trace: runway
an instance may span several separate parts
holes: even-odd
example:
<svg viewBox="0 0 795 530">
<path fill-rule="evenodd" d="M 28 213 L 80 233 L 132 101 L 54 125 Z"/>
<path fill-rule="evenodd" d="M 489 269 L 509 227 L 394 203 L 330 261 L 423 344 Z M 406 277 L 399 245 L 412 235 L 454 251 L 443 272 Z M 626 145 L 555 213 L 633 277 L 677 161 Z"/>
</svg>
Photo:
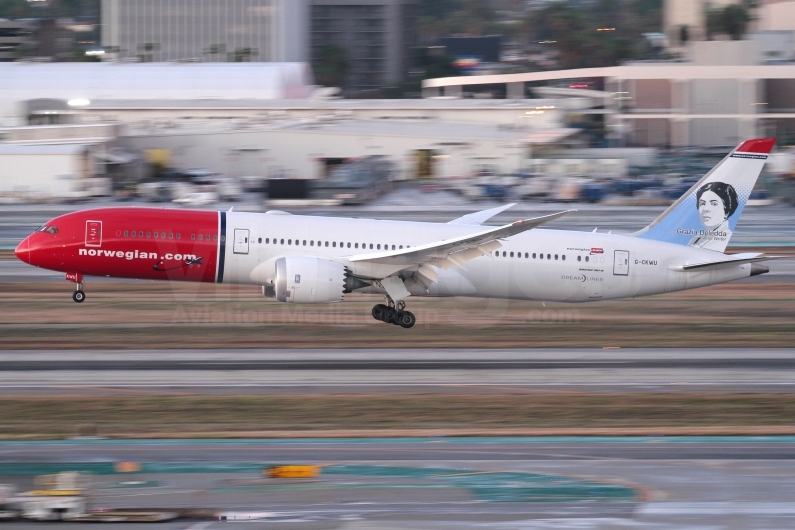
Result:
<svg viewBox="0 0 795 530">
<path fill-rule="evenodd" d="M 649 348 L 617 349 L 570 348 L 566 349 L 368 349 L 168 350 L 157 351 L 145 350 L 7 351 L 0 353 L 0 394 L 72 393 L 107 387 L 126 388 L 176 389 L 198 394 L 239 393 L 411 392 L 422 391 L 443 392 L 506 388 L 532 390 L 573 389 L 598 392 L 649 391 L 672 392 L 715 391 L 795 392 L 795 349 L 723 349 Z"/>
<path fill-rule="evenodd" d="M 5 470 L 3 480 L 24 487 L 32 483 L 32 470 L 92 469 L 92 501 L 97 505 L 131 508 L 200 507 L 267 516 L 257 523 L 242 523 L 244 528 L 337 528 L 342 530 L 475 529 L 639 529 L 670 530 L 684 528 L 720 530 L 787 528 L 795 515 L 795 437 L 661 438 L 571 438 L 460 438 L 264 440 L 103 440 L 0 443 L 0 469 Z M 262 479 L 258 471 L 274 463 L 316 463 L 324 465 L 320 478 L 296 482 Z M 167 529 L 224 529 L 226 522 L 182 522 L 157 525 Z M 141 472 L 126 476 L 101 471 L 119 461 L 141 462 Z M 8 528 L 26 528 L 30 523 L 13 523 Z"/>
</svg>

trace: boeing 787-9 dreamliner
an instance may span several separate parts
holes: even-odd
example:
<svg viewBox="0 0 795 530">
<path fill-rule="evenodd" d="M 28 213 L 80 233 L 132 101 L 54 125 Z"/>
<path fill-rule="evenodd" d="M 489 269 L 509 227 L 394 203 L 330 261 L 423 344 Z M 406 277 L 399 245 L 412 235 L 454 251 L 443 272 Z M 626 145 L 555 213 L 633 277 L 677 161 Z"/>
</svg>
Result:
<svg viewBox="0 0 795 530">
<path fill-rule="evenodd" d="M 543 224 L 566 215 L 567 211 L 493 227 L 481 224 L 511 205 L 470 214 L 445 224 L 435 223 L 302 216 L 276 211 L 257 213 L 177 210 L 129 207 L 93 209 L 71 213 L 52 219 L 20 243 L 15 252 L 18 259 L 35 266 L 66 273 L 66 279 L 75 283 L 74 302 L 85 301 L 84 276 L 247 284 L 261 286 L 264 295 L 284 303 L 340 303 L 347 292 L 378 293 L 386 297 L 386 303 L 376 305 L 371 312 L 375 319 L 409 328 L 415 324 L 415 316 L 405 308 L 411 297 L 436 296 L 491 297 L 542 301 L 577 302 L 635 297 L 702 287 L 765 273 L 769 269 L 758 263 L 772 257 L 757 253 L 723 254 L 775 140 L 757 139 L 743 142 L 645 229 L 630 235 L 540 229 Z"/>
</svg>

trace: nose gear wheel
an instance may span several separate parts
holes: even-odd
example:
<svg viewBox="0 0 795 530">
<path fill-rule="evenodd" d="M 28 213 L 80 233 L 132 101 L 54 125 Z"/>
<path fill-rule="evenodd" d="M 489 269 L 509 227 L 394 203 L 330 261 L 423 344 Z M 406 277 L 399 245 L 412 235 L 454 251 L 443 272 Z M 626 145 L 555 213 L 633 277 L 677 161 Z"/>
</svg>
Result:
<svg viewBox="0 0 795 530">
<path fill-rule="evenodd" d="M 72 297 L 74 302 L 81 303 L 85 300 L 86 296 L 83 290 L 83 283 L 76 283 L 76 289 L 73 293 Z"/>
</svg>

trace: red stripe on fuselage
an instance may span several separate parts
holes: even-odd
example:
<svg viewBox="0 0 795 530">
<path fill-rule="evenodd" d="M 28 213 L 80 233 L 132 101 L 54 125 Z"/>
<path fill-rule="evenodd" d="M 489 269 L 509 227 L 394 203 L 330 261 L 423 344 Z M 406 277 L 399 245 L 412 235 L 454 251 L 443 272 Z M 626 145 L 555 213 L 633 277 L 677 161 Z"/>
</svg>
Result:
<svg viewBox="0 0 795 530">
<path fill-rule="evenodd" d="M 87 210 L 63 215 L 48 222 L 46 226 L 57 226 L 57 234 L 42 232 L 33 233 L 28 239 L 30 264 L 40 267 L 65 272 L 77 272 L 87 275 L 127 278 L 214 282 L 215 278 L 219 243 L 218 212 L 129 207 Z"/>
</svg>

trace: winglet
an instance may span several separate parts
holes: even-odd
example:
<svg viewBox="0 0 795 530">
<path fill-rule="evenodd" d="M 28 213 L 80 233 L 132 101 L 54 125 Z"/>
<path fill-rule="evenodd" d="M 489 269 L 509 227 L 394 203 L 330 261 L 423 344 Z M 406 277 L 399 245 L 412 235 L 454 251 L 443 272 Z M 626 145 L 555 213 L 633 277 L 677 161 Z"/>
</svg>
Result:
<svg viewBox="0 0 795 530">
<path fill-rule="evenodd" d="M 516 205 L 514 203 L 511 203 L 490 209 L 468 214 L 448 222 L 447 224 L 462 225 L 480 225 L 492 217 Z"/>
</svg>

